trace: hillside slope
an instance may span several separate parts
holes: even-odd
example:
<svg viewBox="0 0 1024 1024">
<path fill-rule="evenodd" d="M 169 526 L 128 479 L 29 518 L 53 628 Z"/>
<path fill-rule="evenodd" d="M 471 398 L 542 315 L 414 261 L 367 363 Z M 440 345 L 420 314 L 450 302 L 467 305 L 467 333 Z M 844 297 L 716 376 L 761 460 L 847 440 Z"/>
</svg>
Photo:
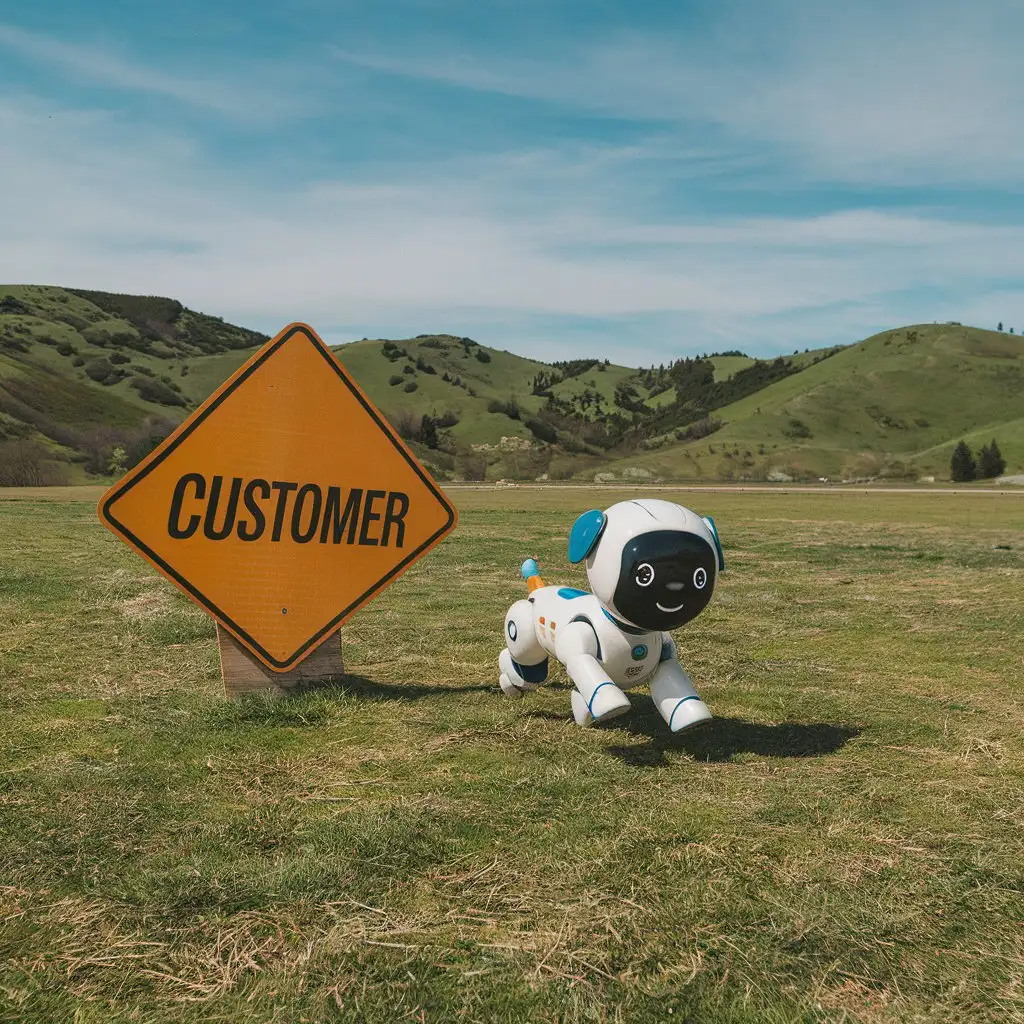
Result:
<svg viewBox="0 0 1024 1024">
<path fill-rule="evenodd" d="M 631 465 L 666 479 L 759 479 L 774 472 L 796 477 L 860 478 L 932 475 L 948 479 L 952 449 L 961 438 L 976 448 L 996 438 L 1011 472 L 1024 467 L 1024 337 L 950 324 L 928 324 L 888 331 L 867 339 L 714 413 L 724 426 L 708 438 L 683 444 L 665 443 L 655 451 L 621 460 L 606 470 L 618 474 Z"/>
<path fill-rule="evenodd" d="M 451 335 L 424 335 L 400 341 L 369 339 L 334 347 L 337 357 L 420 455 L 443 478 L 594 478 L 688 480 L 948 476 L 952 447 L 963 437 L 975 450 L 995 437 L 1012 473 L 1024 471 L 1024 338 L 998 332 L 934 323 L 888 331 L 851 346 L 796 353 L 784 359 L 758 361 L 736 352 L 636 369 L 592 358 L 548 364 Z M 35 443 L 56 475 L 73 481 L 108 477 L 136 462 L 266 341 L 266 336 L 188 309 L 176 300 L 41 286 L 0 286 L 0 445 Z"/>
</svg>

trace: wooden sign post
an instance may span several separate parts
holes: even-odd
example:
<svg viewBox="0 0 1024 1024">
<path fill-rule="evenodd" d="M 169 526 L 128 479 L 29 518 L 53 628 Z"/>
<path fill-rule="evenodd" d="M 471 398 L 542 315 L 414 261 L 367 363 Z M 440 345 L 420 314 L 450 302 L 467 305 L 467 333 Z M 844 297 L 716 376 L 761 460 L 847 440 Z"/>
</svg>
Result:
<svg viewBox="0 0 1024 1024">
<path fill-rule="evenodd" d="M 457 512 L 416 458 L 310 327 L 293 323 L 260 349 L 162 443 L 104 495 L 98 508 L 99 520 L 216 619 L 225 687 L 229 695 L 336 675 L 342 671 L 339 627 L 456 527 Z M 313 654 L 331 638 L 329 645 L 314 662 Z"/>
</svg>

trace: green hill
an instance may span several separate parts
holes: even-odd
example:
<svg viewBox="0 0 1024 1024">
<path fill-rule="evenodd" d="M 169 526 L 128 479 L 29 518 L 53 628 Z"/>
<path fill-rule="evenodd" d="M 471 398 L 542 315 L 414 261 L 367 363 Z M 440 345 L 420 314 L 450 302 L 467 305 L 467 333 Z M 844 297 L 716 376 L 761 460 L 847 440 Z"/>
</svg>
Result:
<svg viewBox="0 0 1024 1024">
<path fill-rule="evenodd" d="M 415 449 L 442 478 L 594 478 L 683 480 L 948 476 L 952 447 L 963 437 L 975 449 L 996 438 L 1012 472 L 1024 469 L 1024 338 L 954 325 L 923 325 L 887 332 L 851 346 L 807 351 L 772 360 L 757 360 L 735 351 L 648 368 L 631 368 L 592 358 L 544 364 L 452 335 L 424 335 L 404 340 L 367 339 L 335 347 L 337 356 Z M 0 286 L 0 482 L 71 482 L 107 478 L 141 458 L 264 342 L 266 336 L 186 308 L 177 300 L 40 286 Z M 28 462 L 35 464 L 35 477 L 24 479 Z"/>
<path fill-rule="evenodd" d="M 670 436 L 655 440 L 653 450 L 619 460 L 602 469 L 619 476 L 630 468 L 665 479 L 764 479 L 775 473 L 797 478 L 948 477 L 952 448 L 963 438 L 975 449 L 995 438 L 1011 472 L 1024 468 L 1024 337 L 945 323 L 901 328 L 873 336 L 743 399 L 714 411 L 722 427 L 706 438 L 679 444 Z"/>
</svg>

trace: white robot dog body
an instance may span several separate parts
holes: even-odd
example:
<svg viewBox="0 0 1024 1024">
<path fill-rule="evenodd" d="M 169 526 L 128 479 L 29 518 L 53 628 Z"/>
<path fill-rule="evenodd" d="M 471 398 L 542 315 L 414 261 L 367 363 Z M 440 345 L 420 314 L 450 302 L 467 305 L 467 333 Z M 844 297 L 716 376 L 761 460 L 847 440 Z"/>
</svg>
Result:
<svg viewBox="0 0 1024 1024">
<path fill-rule="evenodd" d="M 592 593 L 543 584 L 536 561 L 529 559 L 521 567 L 531 595 L 510 607 L 505 620 L 506 647 L 499 658 L 501 688 L 508 696 L 521 697 L 547 678 L 549 656 L 562 663 L 574 685 L 572 700 L 574 719 L 583 726 L 617 717 L 631 709 L 624 691 L 648 681 L 655 704 L 673 733 L 710 721 L 711 715 L 676 658 L 676 647 L 668 631 L 694 619 L 708 604 L 724 562 L 714 522 L 674 503 L 650 498 L 618 503 L 605 511 L 591 510 L 577 519 L 569 539 L 569 559 L 575 563 L 585 560 Z"/>
</svg>

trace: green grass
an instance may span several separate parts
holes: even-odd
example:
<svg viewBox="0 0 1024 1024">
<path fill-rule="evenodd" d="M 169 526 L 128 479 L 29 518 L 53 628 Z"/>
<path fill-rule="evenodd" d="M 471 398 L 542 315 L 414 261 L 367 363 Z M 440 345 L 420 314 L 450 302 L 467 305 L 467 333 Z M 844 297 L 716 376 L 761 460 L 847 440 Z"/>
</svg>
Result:
<svg viewBox="0 0 1024 1024">
<path fill-rule="evenodd" d="M 282 700 L 222 700 L 213 623 L 96 523 L 96 489 L 0 502 L 0 1020 L 15 1023 L 411 1021 L 1002 1022 L 1024 1019 L 1024 773 L 1019 685 L 1024 653 L 1024 495 L 680 493 L 677 498 L 718 521 L 729 567 L 708 613 L 677 635 L 683 660 L 717 719 L 701 736 L 670 737 L 642 690 L 629 717 L 590 732 L 572 726 L 564 679 L 516 704 L 501 696 L 495 680 L 504 609 L 524 592 L 516 567 L 535 554 L 548 581 L 584 582 L 564 554 L 573 515 L 623 496 L 609 491 L 456 490 L 460 528 L 345 627 L 346 680 Z"/>
</svg>

